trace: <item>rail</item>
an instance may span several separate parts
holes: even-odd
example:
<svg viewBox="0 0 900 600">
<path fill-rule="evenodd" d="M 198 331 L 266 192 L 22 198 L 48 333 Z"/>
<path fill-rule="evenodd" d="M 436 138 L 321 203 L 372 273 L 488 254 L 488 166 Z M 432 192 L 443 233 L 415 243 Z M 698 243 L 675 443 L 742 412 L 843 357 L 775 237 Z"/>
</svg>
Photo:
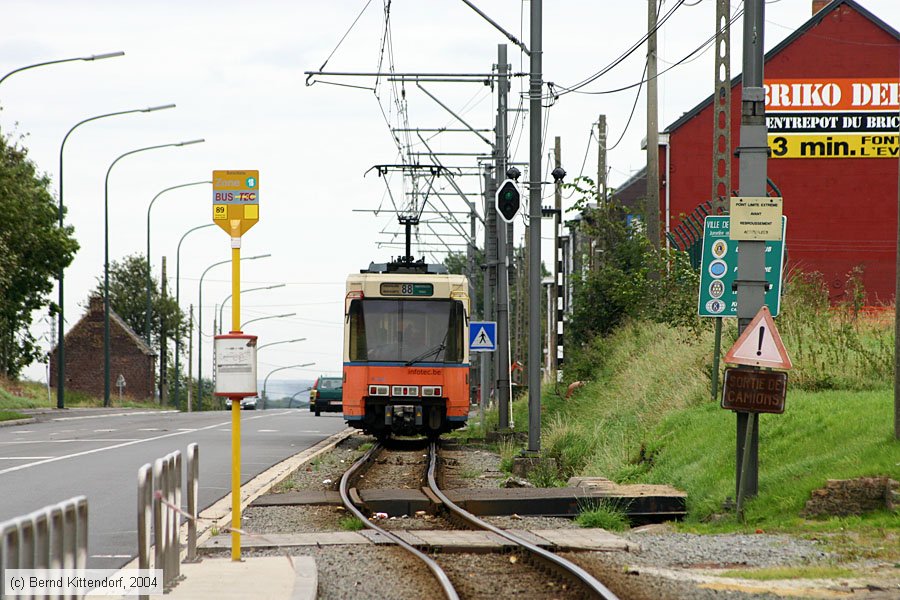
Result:
<svg viewBox="0 0 900 600">
<path fill-rule="evenodd" d="M 19 517 L 0 523 L 0 597 L 6 597 L 2 588 L 6 569 L 82 569 L 86 568 L 88 537 L 88 506 L 86 497 L 78 496 Z"/>
<path fill-rule="evenodd" d="M 596 597 L 606 600 L 618 600 L 617 596 L 592 575 L 577 565 L 561 557 L 507 531 L 496 527 L 480 519 L 452 502 L 438 487 L 435 476 L 438 458 L 436 442 L 431 442 L 429 448 L 429 464 L 427 474 L 428 485 L 431 490 L 452 514 L 473 528 L 487 530 L 525 549 L 535 558 L 545 565 L 566 577 L 576 580 Z"/>
<path fill-rule="evenodd" d="M 344 473 L 340 482 L 340 493 L 344 506 L 367 527 L 376 531 L 423 561 L 437 579 L 447 600 L 459 600 L 459 597 L 449 578 L 437 562 L 389 531 L 380 527 L 369 521 L 363 513 L 359 510 L 351 499 L 349 492 L 350 482 L 355 473 L 371 462 L 372 458 L 384 447 L 378 442 Z"/>
<path fill-rule="evenodd" d="M 180 537 L 182 492 L 182 456 L 180 451 L 175 451 L 141 467 L 138 472 L 138 504 L 137 508 L 138 562 L 140 569 L 160 568 L 163 572 L 163 588 L 168 591 L 181 580 L 180 567 L 181 543 Z M 197 444 L 190 444 L 187 449 L 187 497 L 188 544 L 186 561 L 196 561 L 196 522 L 198 511 L 197 501 L 199 462 L 199 449 Z M 139 596 L 143 600 L 149 596 Z"/>
</svg>

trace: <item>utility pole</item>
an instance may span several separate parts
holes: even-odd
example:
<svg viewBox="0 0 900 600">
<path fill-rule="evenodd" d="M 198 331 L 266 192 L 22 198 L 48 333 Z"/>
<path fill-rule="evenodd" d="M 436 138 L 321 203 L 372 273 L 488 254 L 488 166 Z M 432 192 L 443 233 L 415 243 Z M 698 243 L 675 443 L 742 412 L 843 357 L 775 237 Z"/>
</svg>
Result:
<svg viewBox="0 0 900 600">
<path fill-rule="evenodd" d="M 529 274 L 529 356 L 537 359 L 528 361 L 529 428 L 528 453 L 540 453 L 541 421 L 541 360 L 541 292 L 540 279 L 541 267 L 541 221 L 542 217 L 541 194 L 541 145 L 542 45 L 542 0 L 530 0 L 530 74 L 529 97 L 530 104 L 529 123 L 530 128 L 529 175 L 530 184 L 529 195 L 530 239 Z"/>
<path fill-rule="evenodd" d="M 497 239 L 498 257 L 497 280 L 497 347 L 495 363 L 496 375 L 496 385 L 499 413 L 499 427 L 501 431 L 509 428 L 510 421 L 509 406 L 510 377 L 509 342 L 509 266 L 507 235 L 508 228 L 497 222 Z M 508 78 L 507 45 L 498 44 L 498 99 L 497 132 L 495 146 L 496 170 L 496 185 L 506 177 L 507 163 L 507 138 Z"/>
<path fill-rule="evenodd" d="M 561 269 L 560 260 L 560 237 L 559 232 L 562 213 L 561 214 L 562 196 L 561 189 L 562 181 L 556 181 L 554 188 L 553 240 L 554 254 L 552 277 L 548 298 L 548 371 L 546 375 L 548 381 L 555 381 L 558 367 L 558 322 L 559 318 L 558 299 L 560 292 L 560 288 L 558 280 Z M 554 168 L 561 168 L 561 138 L 556 135 L 554 147 Z"/>
<path fill-rule="evenodd" d="M 730 64 L 730 0 L 716 0 L 716 5 L 715 86 L 713 101 L 714 116 L 713 135 L 713 169 L 711 201 L 714 213 L 727 213 L 729 208 L 728 203 L 731 193 L 731 169 L 732 165 L 731 138 L 731 87 Z M 718 381 L 722 331 L 722 317 L 716 317 L 714 327 L 714 340 L 713 363 L 711 382 L 711 394 L 713 401 L 718 397 L 719 385 Z M 671 152 L 669 146 L 667 152 Z"/>
<path fill-rule="evenodd" d="M 657 70 L 657 14 L 658 0 L 648 0 L 647 104 L 647 170 L 646 183 L 647 187 L 646 200 L 647 235 L 653 247 L 658 250 L 660 245 L 659 192 L 659 161 L 658 113 Z"/>
<path fill-rule="evenodd" d="M 160 387 L 160 402 L 161 406 L 167 405 L 168 401 L 167 368 L 167 338 L 166 323 L 164 315 L 160 312 L 159 316 L 160 320 L 160 335 L 159 339 L 160 359 L 160 373 L 159 377 Z M 161 297 L 162 301 L 161 306 L 165 306 L 167 295 L 167 290 L 166 257 L 163 255 L 162 260 L 161 285 Z"/>
<path fill-rule="evenodd" d="M 745 0 L 741 124 L 740 130 L 739 165 L 740 197 L 765 197 L 767 190 L 767 166 L 768 150 L 763 81 L 764 75 L 764 0 Z M 738 246 L 737 298 L 737 312 L 739 333 L 743 331 L 764 304 L 766 287 L 765 266 L 765 241 L 739 241 Z M 746 498 L 756 496 L 758 491 L 758 416 L 754 413 L 737 412 L 736 479 L 739 498 L 741 487 Z M 748 444 L 750 448 L 745 457 L 744 449 Z"/>
<path fill-rule="evenodd" d="M 607 127 L 606 116 L 601 114 L 598 119 L 597 127 L 598 131 L 598 167 L 597 190 L 597 202 L 599 207 L 605 207 L 608 195 L 607 190 Z"/>
</svg>

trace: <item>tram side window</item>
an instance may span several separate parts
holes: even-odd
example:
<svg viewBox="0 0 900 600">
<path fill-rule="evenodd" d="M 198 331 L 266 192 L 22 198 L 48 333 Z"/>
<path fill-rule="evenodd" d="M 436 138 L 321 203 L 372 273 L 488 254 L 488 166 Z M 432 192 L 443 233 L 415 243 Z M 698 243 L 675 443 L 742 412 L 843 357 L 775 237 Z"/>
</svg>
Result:
<svg viewBox="0 0 900 600">
<path fill-rule="evenodd" d="M 349 312 L 350 318 L 349 349 L 350 361 L 363 361 L 368 360 L 367 355 L 366 335 L 364 314 L 362 308 L 362 304 L 360 300 L 352 300 Z"/>
<path fill-rule="evenodd" d="M 462 362 L 464 354 L 464 349 L 466 326 L 463 304 L 458 301 L 453 301 L 451 305 L 450 311 L 444 362 Z"/>
</svg>

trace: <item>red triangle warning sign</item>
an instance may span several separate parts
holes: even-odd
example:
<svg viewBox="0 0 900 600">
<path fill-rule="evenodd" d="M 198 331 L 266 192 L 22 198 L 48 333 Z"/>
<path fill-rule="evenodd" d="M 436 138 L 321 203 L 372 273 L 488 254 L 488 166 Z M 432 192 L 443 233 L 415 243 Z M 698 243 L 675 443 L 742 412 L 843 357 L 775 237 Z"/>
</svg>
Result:
<svg viewBox="0 0 900 600">
<path fill-rule="evenodd" d="M 737 340 L 732 348 L 726 353 L 724 361 L 729 364 L 763 367 L 788 370 L 792 369 L 792 365 L 768 307 L 764 305 Z"/>
</svg>

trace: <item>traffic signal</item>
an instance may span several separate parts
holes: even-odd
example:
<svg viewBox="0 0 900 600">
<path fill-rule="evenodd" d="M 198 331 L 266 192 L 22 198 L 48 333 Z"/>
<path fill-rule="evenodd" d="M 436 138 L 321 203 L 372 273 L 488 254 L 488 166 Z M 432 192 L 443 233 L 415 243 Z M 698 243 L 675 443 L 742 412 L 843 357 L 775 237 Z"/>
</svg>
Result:
<svg viewBox="0 0 900 600">
<path fill-rule="evenodd" d="M 496 209 L 502 219 L 508 223 L 512 222 L 520 207 L 520 194 L 513 180 L 506 179 L 499 188 L 496 194 Z"/>
</svg>

